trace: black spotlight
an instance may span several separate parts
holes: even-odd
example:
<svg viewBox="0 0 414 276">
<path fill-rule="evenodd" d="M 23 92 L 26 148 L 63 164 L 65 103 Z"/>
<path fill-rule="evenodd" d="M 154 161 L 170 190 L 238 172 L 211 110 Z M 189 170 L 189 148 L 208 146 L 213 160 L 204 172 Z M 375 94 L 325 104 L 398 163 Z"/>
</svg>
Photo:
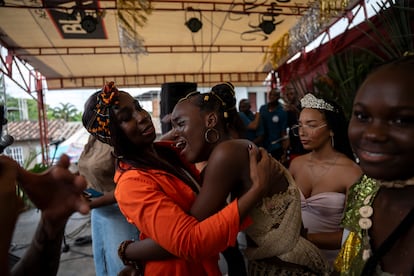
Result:
<svg viewBox="0 0 414 276">
<path fill-rule="evenodd" d="M 96 19 L 92 16 L 91 15 L 87 15 L 83 17 L 80 23 L 81 23 L 82 28 L 88 33 L 91 33 L 95 31 L 96 30 L 96 26 L 98 23 Z"/>
<path fill-rule="evenodd" d="M 273 21 L 269 20 L 263 20 L 259 25 L 259 27 L 264 33 L 268 35 L 272 33 L 275 29 L 275 25 Z"/>
<path fill-rule="evenodd" d="M 199 31 L 202 27 L 203 24 L 202 23 L 198 18 L 193 17 L 189 19 L 185 24 L 190 30 L 191 32 L 195 33 Z"/>
</svg>

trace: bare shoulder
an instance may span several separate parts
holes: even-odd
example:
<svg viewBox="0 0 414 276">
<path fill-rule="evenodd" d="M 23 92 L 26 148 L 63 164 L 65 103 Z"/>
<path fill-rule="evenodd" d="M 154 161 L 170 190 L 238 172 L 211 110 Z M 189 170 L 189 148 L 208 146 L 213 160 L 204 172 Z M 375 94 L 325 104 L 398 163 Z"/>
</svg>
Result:
<svg viewBox="0 0 414 276">
<path fill-rule="evenodd" d="M 359 165 L 357 163 L 350 159 L 346 156 L 341 154 L 337 162 L 337 171 L 338 179 L 341 179 L 344 187 L 345 185 L 346 189 L 348 189 L 360 178 L 363 172 Z"/>
<path fill-rule="evenodd" d="M 234 139 L 220 143 L 215 147 L 208 160 L 208 164 L 205 170 L 203 186 L 205 182 L 216 182 L 216 185 L 222 183 L 221 189 L 231 191 L 233 190 L 234 185 L 242 183 L 250 186 L 250 178 L 249 171 L 250 161 L 248 151 L 248 145 L 252 143 L 247 140 L 239 140 Z"/>
<path fill-rule="evenodd" d="M 214 160 L 226 161 L 230 160 L 234 162 L 248 160 L 248 145 L 250 144 L 255 145 L 251 141 L 243 139 L 230 139 L 232 140 L 225 141 L 217 145 L 214 149 L 210 156 L 209 161 Z"/>
<path fill-rule="evenodd" d="M 309 158 L 309 153 L 306 154 L 296 157 L 291 161 L 289 166 L 289 170 L 292 175 L 294 175 L 302 168 L 303 168 Z"/>
</svg>

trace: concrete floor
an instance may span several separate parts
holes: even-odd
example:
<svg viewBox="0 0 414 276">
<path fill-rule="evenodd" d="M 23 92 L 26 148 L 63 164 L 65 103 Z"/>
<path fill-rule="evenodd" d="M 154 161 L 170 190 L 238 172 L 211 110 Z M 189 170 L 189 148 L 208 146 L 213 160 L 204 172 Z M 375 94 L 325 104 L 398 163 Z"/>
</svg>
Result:
<svg viewBox="0 0 414 276">
<path fill-rule="evenodd" d="M 71 216 L 65 228 L 65 235 L 66 243 L 69 247 L 69 251 L 61 253 L 61 260 L 57 276 L 95 276 L 95 272 L 93 260 L 92 245 L 91 243 L 83 245 L 75 245 L 75 239 L 82 237 L 86 237 L 91 235 L 90 228 L 90 215 L 83 215 L 76 213 Z M 35 209 L 30 209 L 19 216 L 15 229 L 10 251 L 13 254 L 19 257 L 23 255 L 28 245 L 31 241 L 40 218 L 40 212 Z M 219 263 L 220 268 L 224 275 L 227 275 L 227 264 L 221 256 Z"/>
<path fill-rule="evenodd" d="M 65 229 L 65 235 L 66 243 L 69 247 L 69 251 L 61 253 L 61 261 L 57 276 L 95 276 L 95 272 L 93 260 L 92 248 L 91 243 L 83 245 L 75 245 L 75 241 L 77 238 L 90 236 L 90 215 L 85 216 L 75 212 L 70 218 Z M 20 215 L 16 225 L 12 242 L 10 252 L 18 257 L 22 256 L 31 240 L 36 229 L 41 214 L 35 209 L 30 209 Z"/>
</svg>

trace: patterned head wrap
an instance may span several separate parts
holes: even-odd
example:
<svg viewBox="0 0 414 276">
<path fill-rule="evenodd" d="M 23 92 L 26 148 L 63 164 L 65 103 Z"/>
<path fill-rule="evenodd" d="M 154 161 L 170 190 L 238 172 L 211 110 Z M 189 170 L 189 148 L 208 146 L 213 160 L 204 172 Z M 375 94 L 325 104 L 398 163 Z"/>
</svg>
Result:
<svg viewBox="0 0 414 276">
<path fill-rule="evenodd" d="M 100 141 L 104 143 L 112 145 L 111 142 L 111 133 L 109 128 L 110 118 L 110 109 L 114 106 L 119 105 L 119 91 L 115 86 L 113 80 L 104 86 L 102 90 L 97 96 L 97 101 L 96 105 L 94 109 L 94 115 L 90 119 L 87 124 L 86 128 L 89 133 L 94 136 Z"/>
</svg>

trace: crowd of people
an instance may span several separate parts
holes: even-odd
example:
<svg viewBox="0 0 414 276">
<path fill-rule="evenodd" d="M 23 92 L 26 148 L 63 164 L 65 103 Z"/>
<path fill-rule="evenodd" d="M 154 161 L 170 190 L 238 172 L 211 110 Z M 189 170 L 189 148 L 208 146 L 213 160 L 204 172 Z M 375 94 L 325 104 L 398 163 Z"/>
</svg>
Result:
<svg viewBox="0 0 414 276">
<path fill-rule="evenodd" d="M 223 275 L 218 265 L 219 254 L 223 255 L 228 265 L 228 275 L 413 275 L 414 271 L 414 173 L 412 167 L 414 156 L 414 80 L 414 56 L 410 55 L 380 66 L 369 74 L 356 93 L 351 118 L 348 122 L 340 105 L 315 93 L 299 96 L 293 89 L 286 90 L 284 104 L 279 90 L 269 90 L 267 103 L 254 115 L 247 99 L 241 100 L 237 111 L 234 86 L 230 83 L 219 83 L 206 93 L 191 92 L 176 104 L 171 114 L 172 131 L 158 140 L 150 114 L 127 92 L 118 90 L 112 81 L 87 99 L 82 119 L 83 125 L 91 135 L 79 164 L 79 176 L 68 172 L 69 159 L 64 155 L 57 164 L 44 174 L 35 174 L 25 171 L 12 159 L 0 155 L 1 195 L 1 217 L 6 227 L 1 227 L 1 275 L 30 275 L 34 271 L 39 275 L 54 275 L 57 271 L 64 226 L 72 212 L 86 213 L 91 209 L 93 214 L 92 229 L 94 260 L 97 275 Z M 20 206 L 15 191 L 16 182 L 25 190 L 42 215 L 35 237 L 25 256 L 10 271 L 6 265 L 8 248 Z M 82 193 L 87 185 L 103 192 L 100 198 L 87 199 Z M 240 232 L 246 237 L 246 246 L 241 250 L 238 241 Z M 41 191 L 50 190 L 47 196 Z"/>
</svg>

